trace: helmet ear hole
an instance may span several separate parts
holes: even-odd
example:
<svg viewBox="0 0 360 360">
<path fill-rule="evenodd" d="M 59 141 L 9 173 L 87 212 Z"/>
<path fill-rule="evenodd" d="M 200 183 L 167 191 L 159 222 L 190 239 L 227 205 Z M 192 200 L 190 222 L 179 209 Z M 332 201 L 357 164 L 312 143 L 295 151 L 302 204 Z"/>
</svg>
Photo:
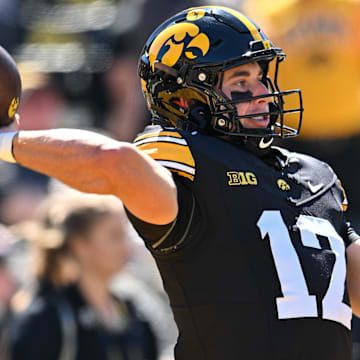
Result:
<svg viewBox="0 0 360 360">
<path fill-rule="evenodd" d="M 196 69 L 191 71 L 190 74 L 189 79 L 190 77 L 190 83 L 208 86 L 212 88 L 216 86 L 217 85 L 218 77 L 218 71 L 204 68 L 200 69 Z"/>
<path fill-rule="evenodd" d="M 190 123 L 194 125 L 194 130 L 209 130 L 209 123 L 211 118 L 211 114 L 210 109 L 208 105 L 202 102 L 197 100 L 191 107 L 190 110 L 188 117 Z"/>
</svg>

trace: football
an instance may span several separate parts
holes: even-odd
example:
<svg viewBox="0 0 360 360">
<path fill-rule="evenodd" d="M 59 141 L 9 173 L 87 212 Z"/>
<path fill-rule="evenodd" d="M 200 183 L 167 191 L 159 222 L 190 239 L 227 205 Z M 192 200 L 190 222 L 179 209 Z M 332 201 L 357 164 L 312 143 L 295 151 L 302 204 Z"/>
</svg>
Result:
<svg viewBox="0 0 360 360">
<path fill-rule="evenodd" d="M 10 125 L 13 121 L 18 108 L 20 103 L 21 93 L 21 80 L 20 75 L 18 69 L 14 60 L 10 55 L 4 48 L 0 46 L 0 127 Z"/>
</svg>

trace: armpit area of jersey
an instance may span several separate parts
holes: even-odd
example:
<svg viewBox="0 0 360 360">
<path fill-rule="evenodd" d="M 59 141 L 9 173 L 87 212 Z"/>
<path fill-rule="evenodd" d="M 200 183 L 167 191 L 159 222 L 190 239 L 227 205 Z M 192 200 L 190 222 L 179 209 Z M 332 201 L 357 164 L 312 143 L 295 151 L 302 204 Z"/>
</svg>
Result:
<svg viewBox="0 0 360 360">
<path fill-rule="evenodd" d="M 138 233 L 141 238 L 143 238 L 145 242 L 150 244 L 160 239 L 171 227 L 173 223 L 162 225 L 158 225 L 152 224 L 145 222 L 138 218 L 134 215 L 126 208 L 125 209 L 126 213 L 130 221 L 135 229 Z"/>
<path fill-rule="evenodd" d="M 183 182 L 181 178 L 175 175 L 174 176 L 178 192 L 178 202 L 179 206 L 178 215 L 174 222 L 164 225 L 157 225 L 148 223 L 143 221 L 125 209 L 130 221 L 140 236 L 145 242 L 150 251 L 156 254 L 165 255 L 174 252 L 185 245 L 186 245 L 186 237 L 190 230 L 194 233 L 195 228 L 200 222 L 200 211 L 193 195 Z"/>
</svg>

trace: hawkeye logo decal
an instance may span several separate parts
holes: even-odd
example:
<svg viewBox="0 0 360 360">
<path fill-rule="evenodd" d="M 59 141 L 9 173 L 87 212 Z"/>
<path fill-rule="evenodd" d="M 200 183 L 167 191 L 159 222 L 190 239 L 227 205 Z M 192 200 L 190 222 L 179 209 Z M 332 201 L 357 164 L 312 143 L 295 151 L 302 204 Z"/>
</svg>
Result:
<svg viewBox="0 0 360 360">
<path fill-rule="evenodd" d="M 206 55 L 210 47 L 210 41 L 207 35 L 203 33 L 200 33 L 200 28 L 193 23 L 182 23 L 176 24 L 162 31 L 156 38 L 150 47 L 149 54 L 150 64 L 154 71 L 154 63 L 158 61 L 171 67 L 177 63 L 183 52 L 188 59 L 195 59 Z M 191 14 L 191 17 L 189 12 L 188 17 L 193 18 L 200 15 Z"/>
<path fill-rule="evenodd" d="M 229 171 L 226 173 L 228 177 L 228 185 L 233 186 L 249 185 L 253 185 L 254 186 L 258 184 L 257 178 L 256 178 L 255 174 L 254 174 L 250 172 L 245 172 Z"/>
<path fill-rule="evenodd" d="M 20 100 L 18 96 L 17 98 L 13 98 L 10 104 L 8 111 L 8 116 L 10 120 L 15 114 L 19 105 Z"/>
<path fill-rule="evenodd" d="M 205 11 L 203 10 L 191 10 L 187 15 L 186 19 L 189 21 L 195 21 L 201 18 L 205 15 Z"/>
<path fill-rule="evenodd" d="M 289 191 L 290 189 L 290 185 L 283 179 L 278 179 L 277 182 L 277 184 L 280 190 L 285 191 Z"/>
</svg>

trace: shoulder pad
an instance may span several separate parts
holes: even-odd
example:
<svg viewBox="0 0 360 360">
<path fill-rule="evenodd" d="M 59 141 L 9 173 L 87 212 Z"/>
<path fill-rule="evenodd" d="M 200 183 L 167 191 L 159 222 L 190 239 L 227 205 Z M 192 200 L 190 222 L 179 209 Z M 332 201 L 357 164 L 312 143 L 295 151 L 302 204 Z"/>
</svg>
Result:
<svg viewBox="0 0 360 360">
<path fill-rule="evenodd" d="M 195 161 L 185 138 L 174 128 L 163 128 L 160 126 L 151 126 L 146 128 L 144 132 L 136 137 L 133 144 L 139 149 L 143 151 L 152 158 L 171 171 L 176 173 L 193 181 L 195 176 Z"/>
<path fill-rule="evenodd" d="M 301 185 L 304 190 L 301 193 L 299 198 L 292 198 L 289 200 L 297 206 L 303 205 L 317 198 L 333 188 L 335 192 L 334 195 L 339 203 L 342 204 L 343 209 L 346 210 L 347 204 L 345 193 L 338 178 L 330 166 L 326 163 L 308 155 L 288 152 L 286 153 L 287 158 L 285 166 L 285 170 L 288 177 L 292 179 L 297 183 Z"/>
</svg>

